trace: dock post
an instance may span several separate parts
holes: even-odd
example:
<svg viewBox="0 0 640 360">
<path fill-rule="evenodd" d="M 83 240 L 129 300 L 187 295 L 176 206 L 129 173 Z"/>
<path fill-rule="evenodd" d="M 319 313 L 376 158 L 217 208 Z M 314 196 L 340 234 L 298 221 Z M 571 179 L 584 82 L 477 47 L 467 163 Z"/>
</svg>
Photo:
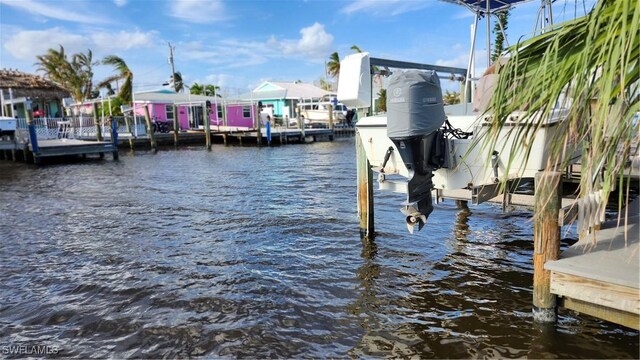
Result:
<svg viewBox="0 0 640 360">
<path fill-rule="evenodd" d="M 228 144 L 228 136 L 226 132 L 222 134 L 223 139 L 223 143 L 226 147 Z"/>
<path fill-rule="evenodd" d="M 261 124 L 260 111 L 259 106 L 256 106 L 255 111 L 256 117 L 257 137 L 257 145 L 260 146 L 262 145 L 261 126 Z"/>
<path fill-rule="evenodd" d="M 271 130 L 270 121 L 267 121 L 266 126 L 266 134 L 267 142 L 268 146 L 271 146 Z"/>
<path fill-rule="evenodd" d="M 331 132 L 331 133 L 329 136 L 329 140 L 332 141 L 334 140 L 334 134 L 335 136 L 334 129 L 334 124 L 333 111 L 333 107 L 330 103 L 328 106 L 329 112 L 329 128 Z"/>
<path fill-rule="evenodd" d="M 560 252 L 560 225 L 558 220 L 561 203 L 561 181 L 562 173 L 555 171 L 545 171 L 536 173 L 535 180 L 534 230 L 534 247 L 533 260 L 534 268 L 533 291 L 533 313 L 534 321 L 545 323 L 555 322 L 557 318 L 557 311 L 556 296 L 550 292 L 550 271 L 544 269 L 544 264 L 548 261 L 557 260 Z"/>
<path fill-rule="evenodd" d="M 305 129 L 304 118 L 301 113 L 302 108 L 299 104 L 298 107 L 298 126 L 301 131 L 301 141 L 302 143 L 306 142 Z"/>
<path fill-rule="evenodd" d="M 131 130 L 131 124 L 127 115 L 125 114 L 124 116 L 126 132 L 130 133 L 129 134 L 128 143 L 129 141 L 130 149 L 133 150 L 134 148 L 133 133 Z"/>
<path fill-rule="evenodd" d="M 117 120 L 114 118 L 110 116 L 109 118 L 111 122 L 111 137 L 113 144 L 114 149 L 112 153 L 114 161 L 119 159 L 118 148 L 118 129 Z"/>
<path fill-rule="evenodd" d="M 374 211 L 373 188 L 373 173 L 364 148 L 361 137 L 357 134 L 356 139 L 357 174 L 357 190 L 358 212 L 360 223 L 360 234 L 362 238 L 372 239 L 374 235 Z"/>
<path fill-rule="evenodd" d="M 34 163 L 36 164 L 40 164 L 39 149 L 36 130 L 32 118 L 32 111 L 29 105 L 25 112 L 26 114 L 26 120 L 28 128 L 29 136 L 31 144 Z M 28 149 L 25 149 L 24 154 L 24 158 L 25 162 L 28 161 Z"/>
<path fill-rule="evenodd" d="M 102 130 L 100 120 L 98 116 L 98 106 L 96 102 L 94 102 L 93 105 L 93 115 L 94 123 L 96 130 L 96 139 L 101 142 L 104 140 L 102 134 Z"/>
<path fill-rule="evenodd" d="M 210 115 L 210 108 L 206 104 L 202 104 L 203 108 L 204 119 L 205 141 L 207 150 L 211 150 L 211 136 Z"/>
<path fill-rule="evenodd" d="M 154 152 L 157 152 L 157 145 L 154 133 L 154 130 L 152 125 L 149 111 L 148 106 L 144 106 L 145 112 L 145 120 L 147 128 L 147 132 L 150 140 L 151 147 Z M 135 119 L 135 115 L 134 113 L 134 117 Z"/>
<path fill-rule="evenodd" d="M 174 145 L 178 147 L 179 139 L 179 125 L 178 118 L 177 107 L 174 103 L 173 106 L 173 112 L 174 116 L 173 120 L 174 138 Z"/>
</svg>

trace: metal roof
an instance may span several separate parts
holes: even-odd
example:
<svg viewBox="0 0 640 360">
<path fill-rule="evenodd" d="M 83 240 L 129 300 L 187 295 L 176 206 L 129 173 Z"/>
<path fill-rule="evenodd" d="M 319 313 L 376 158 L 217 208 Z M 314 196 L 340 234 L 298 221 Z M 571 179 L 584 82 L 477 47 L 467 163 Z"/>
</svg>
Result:
<svg viewBox="0 0 640 360">
<path fill-rule="evenodd" d="M 501 10 L 507 9 L 517 4 L 532 1 L 530 0 L 441 0 L 443 1 L 452 3 L 464 6 L 475 12 L 483 13 L 487 13 L 487 4 L 489 7 L 489 12 L 493 13 L 497 12 Z"/>
</svg>

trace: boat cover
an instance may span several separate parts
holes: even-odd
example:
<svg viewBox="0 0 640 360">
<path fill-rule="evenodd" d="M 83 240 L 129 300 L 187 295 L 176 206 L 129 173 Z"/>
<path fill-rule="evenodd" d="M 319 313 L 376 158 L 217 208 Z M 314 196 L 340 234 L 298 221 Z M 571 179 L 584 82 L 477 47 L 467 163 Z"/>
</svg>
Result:
<svg viewBox="0 0 640 360">
<path fill-rule="evenodd" d="M 408 70 L 395 72 L 389 79 L 387 94 L 387 136 L 392 139 L 405 139 L 410 137 L 427 135 L 438 130 L 444 122 L 446 117 L 444 109 L 439 77 L 435 71 Z"/>
</svg>

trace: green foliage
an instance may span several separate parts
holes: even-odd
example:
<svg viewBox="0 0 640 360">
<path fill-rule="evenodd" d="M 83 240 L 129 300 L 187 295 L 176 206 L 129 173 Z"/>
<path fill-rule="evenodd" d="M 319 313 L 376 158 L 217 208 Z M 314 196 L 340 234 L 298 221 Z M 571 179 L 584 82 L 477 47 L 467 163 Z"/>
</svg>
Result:
<svg viewBox="0 0 640 360">
<path fill-rule="evenodd" d="M 45 54 L 36 56 L 37 61 L 36 64 L 38 71 L 43 71 L 46 77 L 59 85 L 70 93 L 75 102 L 81 102 L 92 97 L 93 85 L 93 66 L 98 64 L 98 62 L 94 62 L 92 56 L 92 51 L 88 50 L 86 54 L 82 53 L 74 54 L 69 61 L 62 45 L 60 45 L 59 50 L 49 49 Z"/>
<path fill-rule="evenodd" d="M 505 39 L 500 25 L 502 25 L 502 29 L 504 29 L 505 34 L 508 27 L 508 18 L 510 14 L 508 10 L 501 12 L 497 15 L 499 21 L 494 25 L 493 32 L 495 36 L 494 48 L 491 57 L 491 62 L 496 61 L 504 51 L 504 43 Z"/>
<path fill-rule="evenodd" d="M 340 69 L 340 60 L 339 56 L 337 52 L 335 52 L 330 55 L 329 60 L 327 64 L 327 71 L 330 76 L 337 79 L 339 77 Z"/>
<path fill-rule="evenodd" d="M 110 114 L 114 116 L 122 116 L 121 105 L 127 104 L 122 99 L 116 96 L 111 98 L 110 104 L 111 114 L 109 111 L 109 103 L 108 99 L 104 99 L 104 113 L 106 117 Z M 103 103 L 98 103 L 98 114 L 102 114 Z"/>
<path fill-rule="evenodd" d="M 204 86 L 195 82 L 191 85 L 190 90 L 190 94 L 195 95 L 202 95 L 204 92 Z"/>
<path fill-rule="evenodd" d="M 461 102 L 460 95 L 460 93 L 455 91 L 451 92 L 447 89 L 445 93 L 443 96 L 443 101 L 445 105 L 448 105 L 457 104 Z"/>
<path fill-rule="evenodd" d="M 211 84 L 203 85 L 205 84 L 199 84 L 194 82 L 192 86 L 190 88 L 190 93 L 194 95 L 216 96 L 221 97 L 219 93 L 220 89 L 221 90 L 220 86 L 215 85 Z"/>
<path fill-rule="evenodd" d="M 545 126 L 544 120 L 553 115 L 556 103 L 566 98 L 563 104 L 568 108 L 568 115 L 560 122 L 548 148 L 550 159 L 546 167 L 549 170 L 562 170 L 567 164 L 574 149 L 582 149 L 580 196 L 583 197 L 593 191 L 601 190 L 605 201 L 614 187 L 623 188 L 623 175 L 629 155 L 634 155 L 631 144 L 638 141 L 638 124 L 633 122 L 639 111 L 640 35 L 640 11 L 637 0 L 601 0 L 587 16 L 560 24 L 540 35 L 511 48 L 511 58 L 499 71 L 499 80 L 489 108 L 494 118 L 484 146 L 491 150 L 498 147 L 498 132 L 503 128 L 511 113 L 522 110 L 519 121 L 529 125 L 511 131 L 515 145 L 510 149 L 511 158 L 504 173 L 510 173 L 513 159 L 518 154 L 528 155 L 531 150 L 526 144 L 531 144 L 538 131 Z"/>
<path fill-rule="evenodd" d="M 101 81 L 97 86 L 99 88 L 104 88 L 111 89 L 111 84 L 115 81 L 123 81 L 123 84 L 121 85 L 117 96 L 127 103 L 131 103 L 133 98 L 133 74 L 123 59 L 114 55 L 104 56 L 102 63 L 104 65 L 109 65 L 113 66 L 117 73 Z"/>
<path fill-rule="evenodd" d="M 387 105 L 386 107 L 387 101 L 387 93 L 386 89 L 380 89 L 378 93 L 378 97 L 376 101 L 376 107 L 378 112 L 386 112 L 387 110 Z"/>
</svg>

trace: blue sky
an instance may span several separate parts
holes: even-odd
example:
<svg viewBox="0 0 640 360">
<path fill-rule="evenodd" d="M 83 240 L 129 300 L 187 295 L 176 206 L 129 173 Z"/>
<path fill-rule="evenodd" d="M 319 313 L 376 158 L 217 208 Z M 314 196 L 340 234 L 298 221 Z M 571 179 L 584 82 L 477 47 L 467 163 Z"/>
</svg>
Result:
<svg viewBox="0 0 640 360">
<path fill-rule="evenodd" d="M 98 1 L 36 0 L 0 0 L 0 67 L 35 73 L 35 56 L 61 43 L 68 54 L 92 49 L 96 59 L 112 54 L 122 57 L 133 71 L 135 91 L 159 88 L 170 76 L 167 41 L 174 45 L 176 70 L 181 72 L 187 85 L 194 82 L 220 85 L 228 95 L 245 92 L 266 80 L 316 82 L 324 75 L 324 62 L 334 50 L 343 57 L 351 52 L 350 47 L 354 44 L 376 57 L 441 65 L 466 67 L 470 42 L 470 26 L 473 21 L 472 12 L 460 6 L 435 0 L 357 0 L 351 1 L 291 0 L 287 1 L 269 0 L 102 0 Z M 539 2 L 535 0 L 521 5 L 512 12 L 508 32 L 510 44 L 523 36 L 528 37 L 533 29 Z M 477 68 L 485 67 L 485 23 L 480 21 Z M 554 7 L 556 22 L 574 14 L 574 1 Z M 100 65 L 95 68 L 96 81 L 111 74 L 112 68 Z M 442 84 L 455 89 L 454 84 Z M 583 13 L 581 4 L 577 13 Z"/>
</svg>

